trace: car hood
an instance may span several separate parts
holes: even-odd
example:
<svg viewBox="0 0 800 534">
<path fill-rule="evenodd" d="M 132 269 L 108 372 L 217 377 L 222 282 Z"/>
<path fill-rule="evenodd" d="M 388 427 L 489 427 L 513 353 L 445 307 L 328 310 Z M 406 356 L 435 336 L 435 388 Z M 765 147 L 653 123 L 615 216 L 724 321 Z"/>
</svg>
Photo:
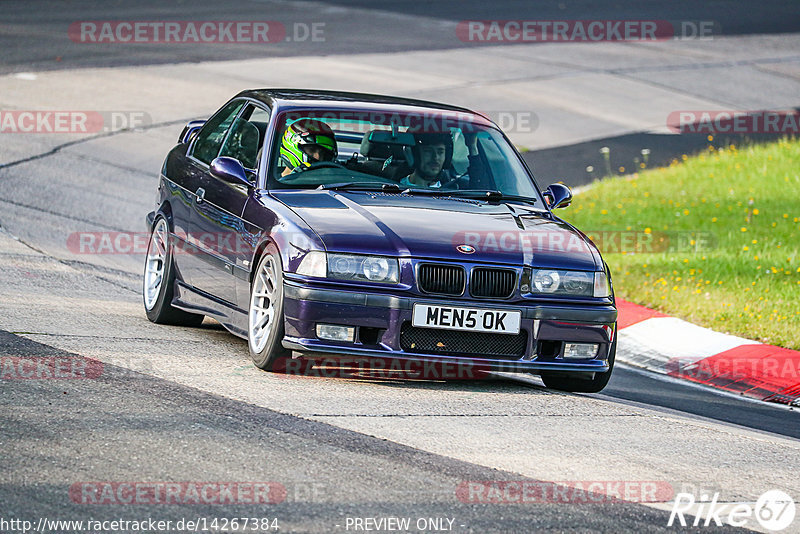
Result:
<svg viewBox="0 0 800 534">
<path fill-rule="evenodd" d="M 449 197 L 414 196 L 376 192 L 343 192 L 314 190 L 310 191 L 272 191 L 272 196 L 288 206 L 318 234 L 328 251 L 385 255 L 457 261 L 464 261 L 593 271 L 602 269 L 602 261 L 596 248 L 586 236 L 566 223 L 541 212 L 519 205 L 496 204 Z"/>
</svg>

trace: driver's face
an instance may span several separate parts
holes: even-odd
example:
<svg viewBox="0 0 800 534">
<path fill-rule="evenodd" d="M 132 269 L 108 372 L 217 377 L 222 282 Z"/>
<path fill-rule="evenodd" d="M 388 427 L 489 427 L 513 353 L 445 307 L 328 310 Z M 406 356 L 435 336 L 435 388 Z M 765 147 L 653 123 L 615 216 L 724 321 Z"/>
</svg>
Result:
<svg viewBox="0 0 800 534">
<path fill-rule="evenodd" d="M 330 161 L 332 160 L 330 151 L 321 147 L 317 145 L 310 145 L 312 146 L 305 147 L 304 151 L 314 163 L 324 161 Z"/>
<path fill-rule="evenodd" d="M 420 147 L 420 160 L 418 170 L 425 178 L 430 179 L 436 178 L 441 172 L 443 167 L 446 155 L 446 148 L 444 144 L 435 144 L 433 145 L 424 145 Z"/>
</svg>

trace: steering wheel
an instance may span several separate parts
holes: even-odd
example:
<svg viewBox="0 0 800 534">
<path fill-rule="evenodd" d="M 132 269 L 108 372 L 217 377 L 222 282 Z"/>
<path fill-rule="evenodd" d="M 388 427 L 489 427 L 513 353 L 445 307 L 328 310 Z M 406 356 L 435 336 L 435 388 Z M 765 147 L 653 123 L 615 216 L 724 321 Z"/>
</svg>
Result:
<svg viewBox="0 0 800 534">
<path fill-rule="evenodd" d="M 445 182 L 441 186 L 441 190 L 452 190 L 467 189 L 469 185 L 469 176 L 465 174 L 466 175 L 456 176 Z"/>
<path fill-rule="evenodd" d="M 304 172 L 321 168 L 335 168 L 347 170 L 347 168 L 342 164 L 335 161 L 322 161 L 310 164 L 309 166 L 300 168 L 301 167 L 296 168 L 293 172 Z"/>
<path fill-rule="evenodd" d="M 334 168 L 348 170 L 344 165 L 334 161 L 324 161 L 322 162 L 318 162 L 311 164 L 307 167 L 296 167 L 292 172 L 287 175 L 282 177 L 280 181 L 283 182 L 290 182 L 301 178 L 302 174 L 307 171 L 322 168 Z"/>
</svg>

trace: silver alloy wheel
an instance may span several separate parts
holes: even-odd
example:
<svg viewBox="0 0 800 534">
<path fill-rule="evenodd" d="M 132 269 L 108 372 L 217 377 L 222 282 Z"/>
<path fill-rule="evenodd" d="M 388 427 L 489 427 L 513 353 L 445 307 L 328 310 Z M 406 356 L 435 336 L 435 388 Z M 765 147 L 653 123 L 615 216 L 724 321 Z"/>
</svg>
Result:
<svg viewBox="0 0 800 534">
<path fill-rule="evenodd" d="M 159 296 L 166 271 L 167 251 L 168 234 L 167 223 L 162 217 L 157 223 L 151 235 L 150 241 L 148 245 L 143 285 L 143 291 L 144 303 L 147 310 L 153 309 Z"/>
<path fill-rule="evenodd" d="M 266 254 L 253 283 L 249 312 L 249 340 L 251 348 L 256 354 L 264 350 L 275 323 L 275 305 L 278 289 L 278 277 L 273 256 Z"/>
</svg>

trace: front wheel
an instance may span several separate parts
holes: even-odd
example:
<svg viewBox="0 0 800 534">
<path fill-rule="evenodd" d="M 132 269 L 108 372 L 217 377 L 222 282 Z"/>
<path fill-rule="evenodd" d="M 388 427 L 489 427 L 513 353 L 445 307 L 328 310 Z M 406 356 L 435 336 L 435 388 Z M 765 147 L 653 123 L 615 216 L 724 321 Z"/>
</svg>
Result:
<svg viewBox="0 0 800 534">
<path fill-rule="evenodd" d="M 566 377 L 563 375 L 552 375 L 546 372 L 541 372 L 541 378 L 546 387 L 557 390 L 569 392 L 590 393 L 597 393 L 604 389 L 608 383 L 610 379 L 614 365 L 617 341 L 615 336 L 610 349 L 608 358 L 609 370 L 603 373 L 595 373 L 594 378 L 589 380 L 577 378 Z"/>
<path fill-rule="evenodd" d="M 203 315 L 186 312 L 171 305 L 174 294 L 175 270 L 172 258 L 172 249 L 169 244 L 169 229 L 167 221 L 163 216 L 159 216 L 155 221 L 149 242 L 146 256 L 143 279 L 143 302 L 148 319 L 154 323 L 187 326 L 199 326 L 203 321 Z"/>
<path fill-rule="evenodd" d="M 259 262 L 251 286 L 251 293 L 248 317 L 248 343 L 252 360 L 257 367 L 269 371 L 273 370 L 273 366 L 279 358 L 289 356 L 291 352 L 281 346 L 284 334 L 283 295 L 283 276 L 280 256 L 274 246 L 269 245 Z"/>
</svg>

